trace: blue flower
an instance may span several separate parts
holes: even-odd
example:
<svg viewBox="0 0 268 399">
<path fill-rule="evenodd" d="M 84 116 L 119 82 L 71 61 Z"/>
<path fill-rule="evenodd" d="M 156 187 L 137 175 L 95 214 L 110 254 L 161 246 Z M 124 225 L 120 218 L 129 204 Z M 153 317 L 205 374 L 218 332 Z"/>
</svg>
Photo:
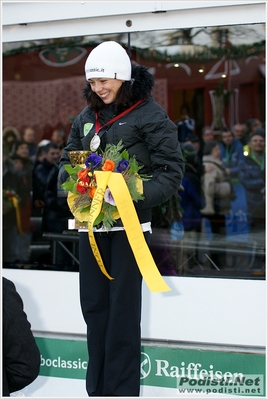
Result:
<svg viewBox="0 0 268 399">
<path fill-rule="evenodd" d="M 86 167 L 90 169 L 93 168 L 93 169 L 97 167 L 102 161 L 102 157 L 96 154 L 97 153 L 91 153 L 93 154 L 89 155 L 85 162 Z"/>
<path fill-rule="evenodd" d="M 111 192 L 109 188 L 108 187 L 105 191 L 104 196 L 104 200 L 105 202 L 110 204 L 114 206 L 116 206 L 114 199 Z"/>
<path fill-rule="evenodd" d="M 118 164 L 116 168 L 116 171 L 120 173 L 121 173 L 129 168 L 129 162 L 125 159 L 121 159 Z"/>
</svg>

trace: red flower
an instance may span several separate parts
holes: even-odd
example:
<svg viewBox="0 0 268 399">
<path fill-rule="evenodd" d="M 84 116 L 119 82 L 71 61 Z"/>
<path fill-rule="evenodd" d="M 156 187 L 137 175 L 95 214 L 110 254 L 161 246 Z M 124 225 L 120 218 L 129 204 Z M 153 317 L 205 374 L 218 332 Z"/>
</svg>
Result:
<svg viewBox="0 0 268 399">
<path fill-rule="evenodd" d="M 90 186 L 91 181 L 89 177 L 84 177 L 86 178 L 80 179 L 81 183 L 82 181 L 84 185 L 88 187 L 89 186 Z"/>
<path fill-rule="evenodd" d="M 76 190 L 81 194 L 85 194 L 87 191 L 87 187 L 79 184 L 79 182 L 76 187 Z"/>
</svg>

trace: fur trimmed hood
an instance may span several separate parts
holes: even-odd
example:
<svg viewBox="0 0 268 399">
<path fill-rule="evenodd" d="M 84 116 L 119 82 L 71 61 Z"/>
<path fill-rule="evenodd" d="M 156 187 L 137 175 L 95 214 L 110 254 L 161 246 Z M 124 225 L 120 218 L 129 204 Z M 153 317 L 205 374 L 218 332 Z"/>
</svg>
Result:
<svg viewBox="0 0 268 399">
<path fill-rule="evenodd" d="M 131 76 L 133 80 L 134 78 L 133 85 L 133 98 L 134 102 L 144 98 L 148 98 L 154 86 L 154 79 L 153 75 L 149 72 L 149 68 L 142 66 L 134 66 L 132 63 L 132 72 Z"/>
<path fill-rule="evenodd" d="M 153 75 L 149 72 L 149 68 L 144 66 L 137 65 L 132 62 L 132 71 L 131 75 L 132 87 L 132 100 L 134 103 L 141 99 L 147 99 L 150 95 L 152 89 L 154 85 L 154 79 Z M 87 85 L 83 90 L 83 95 L 84 99 L 87 99 L 88 95 L 91 91 L 91 87 L 88 82 Z"/>
</svg>

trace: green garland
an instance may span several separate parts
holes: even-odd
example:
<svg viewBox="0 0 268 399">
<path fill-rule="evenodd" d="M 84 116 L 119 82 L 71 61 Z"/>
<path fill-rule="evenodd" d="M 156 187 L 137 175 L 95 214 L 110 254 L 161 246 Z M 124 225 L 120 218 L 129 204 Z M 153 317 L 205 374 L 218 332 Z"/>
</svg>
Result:
<svg viewBox="0 0 268 399">
<path fill-rule="evenodd" d="M 221 59 L 224 55 L 228 59 L 236 59 L 250 56 L 259 54 L 265 51 L 265 41 L 263 41 L 249 45 L 231 45 L 228 48 L 224 47 L 206 47 L 201 50 L 194 53 L 185 53 L 181 52 L 176 54 L 170 55 L 166 52 L 162 53 L 156 50 L 146 49 L 140 49 L 136 48 L 136 52 L 140 57 L 141 59 L 148 60 L 152 60 L 166 62 L 198 62 L 202 61 L 202 62 Z"/>
<path fill-rule="evenodd" d="M 164 62 L 203 62 L 221 59 L 224 55 L 228 59 L 236 59 L 256 55 L 265 52 L 265 40 L 249 45 L 231 45 L 228 47 L 206 47 L 201 50 L 194 53 L 195 54 L 178 52 L 177 54 L 169 55 L 167 51 L 163 52 L 153 49 L 154 50 L 148 48 L 144 49 L 132 47 L 132 51 L 136 53 L 142 60 Z M 13 56 L 19 54 L 25 54 L 40 51 L 46 49 L 69 48 L 69 49 L 78 46 L 85 48 L 89 47 L 93 48 L 100 43 L 93 42 L 83 43 L 77 39 L 65 42 L 53 43 L 38 45 L 33 45 L 27 48 L 23 47 L 7 51 L 3 53 L 3 58 Z"/>
</svg>

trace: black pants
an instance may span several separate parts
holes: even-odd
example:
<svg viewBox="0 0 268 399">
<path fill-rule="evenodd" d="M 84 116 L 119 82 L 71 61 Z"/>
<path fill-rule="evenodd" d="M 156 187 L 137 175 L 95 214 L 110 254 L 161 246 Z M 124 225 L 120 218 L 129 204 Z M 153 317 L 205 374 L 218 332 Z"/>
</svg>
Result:
<svg viewBox="0 0 268 399">
<path fill-rule="evenodd" d="M 90 247 L 87 233 L 80 233 L 79 257 L 80 263 L 80 296 L 82 311 L 87 327 L 87 339 L 89 358 L 86 380 L 86 387 L 89 396 L 139 396 L 140 384 L 140 362 L 141 340 L 140 324 L 141 320 L 141 287 L 142 277 L 137 265 L 126 235 L 124 231 L 116 231 L 114 232 L 95 233 L 96 241 L 106 269 L 115 280 L 111 281 L 100 271 Z"/>
</svg>

